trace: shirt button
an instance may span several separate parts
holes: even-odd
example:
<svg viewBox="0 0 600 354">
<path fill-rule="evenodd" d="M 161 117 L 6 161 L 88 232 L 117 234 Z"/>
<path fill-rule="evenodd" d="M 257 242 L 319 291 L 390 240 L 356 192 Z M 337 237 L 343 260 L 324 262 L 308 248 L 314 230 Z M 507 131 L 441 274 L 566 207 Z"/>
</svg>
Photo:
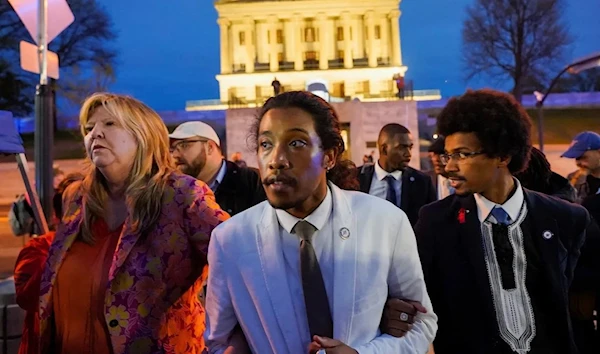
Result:
<svg viewBox="0 0 600 354">
<path fill-rule="evenodd" d="M 117 327 L 119 323 L 118 322 L 116 319 L 114 319 L 109 322 L 109 326 L 112 328 Z"/>
</svg>

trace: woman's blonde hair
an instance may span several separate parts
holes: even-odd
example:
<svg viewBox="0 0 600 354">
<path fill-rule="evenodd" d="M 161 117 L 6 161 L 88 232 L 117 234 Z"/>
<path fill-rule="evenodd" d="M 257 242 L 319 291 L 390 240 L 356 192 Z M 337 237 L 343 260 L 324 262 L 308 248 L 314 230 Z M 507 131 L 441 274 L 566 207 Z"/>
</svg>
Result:
<svg viewBox="0 0 600 354">
<path fill-rule="evenodd" d="M 79 119 L 82 136 L 86 135 L 85 127 L 89 119 L 99 107 L 103 107 L 112 116 L 116 119 L 123 128 L 130 132 L 136 140 L 138 145 L 132 168 L 126 181 L 126 200 L 129 211 L 130 223 L 134 231 L 144 234 L 154 227 L 161 213 L 162 199 L 170 174 L 175 171 L 173 160 L 169 150 L 169 142 L 168 131 L 160 116 L 153 110 L 143 103 L 129 96 L 106 93 L 96 93 L 86 99 L 81 109 Z M 97 219 L 103 217 L 108 196 L 106 180 L 102 174 L 92 163 L 88 154 L 87 158 L 90 167 L 82 183 L 83 203 L 83 219 L 80 238 L 87 243 L 93 243 L 92 226 Z"/>
</svg>

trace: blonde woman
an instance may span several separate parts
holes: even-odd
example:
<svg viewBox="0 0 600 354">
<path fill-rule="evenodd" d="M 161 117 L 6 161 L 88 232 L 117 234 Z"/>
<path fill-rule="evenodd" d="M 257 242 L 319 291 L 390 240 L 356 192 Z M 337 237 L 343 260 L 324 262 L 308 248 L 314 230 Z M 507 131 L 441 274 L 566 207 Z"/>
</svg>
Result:
<svg viewBox="0 0 600 354">
<path fill-rule="evenodd" d="M 199 353 L 203 351 L 204 312 L 198 300 L 209 237 L 213 229 L 229 216 L 218 207 L 210 189 L 202 182 L 176 172 L 169 151 L 168 131 L 160 117 L 146 105 L 130 97 L 99 92 L 85 101 L 80 113 L 80 123 L 90 167 L 83 181 L 72 185 L 66 192 L 64 217 L 51 247 L 41 283 L 40 302 L 40 349 L 42 353 Z"/>
</svg>

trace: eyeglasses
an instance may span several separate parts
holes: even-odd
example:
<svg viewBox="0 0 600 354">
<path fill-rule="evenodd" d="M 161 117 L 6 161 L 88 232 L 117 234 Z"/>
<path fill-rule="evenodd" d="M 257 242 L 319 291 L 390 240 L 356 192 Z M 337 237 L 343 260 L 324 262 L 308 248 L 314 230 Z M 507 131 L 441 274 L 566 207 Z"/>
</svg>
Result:
<svg viewBox="0 0 600 354">
<path fill-rule="evenodd" d="M 449 163 L 451 161 L 449 160 L 454 160 L 458 162 L 461 162 L 466 160 L 469 158 L 479 155 L 484 154 L 483 150 L 478 152 L 458 152 L 450 154 L 441 154 L 440 157 L 441 162 L 445 165 Z"/>
<path fill-rule="evenodd" d="M 179 152 L 184 152 L 182 151 L 186 150 L 194 143 L 200 142 L 204 143 L 208 141 L 209 140 L 200 139 L 196 140 L 184 140 L 176 143 L 171 146 L 169 150 L 172 154 L 176 149 Z"/>
</svg>

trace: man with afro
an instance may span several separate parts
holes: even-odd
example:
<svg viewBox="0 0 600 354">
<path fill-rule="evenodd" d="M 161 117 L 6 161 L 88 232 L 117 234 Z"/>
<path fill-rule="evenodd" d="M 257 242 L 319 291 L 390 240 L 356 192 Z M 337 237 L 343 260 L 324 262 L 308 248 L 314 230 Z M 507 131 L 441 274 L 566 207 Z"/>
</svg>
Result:
<svg viewBox="0 0 600 354">
<path fill-rule="evenodd" d="M 530 119 L 521 105 L 510 94 L 489 90 L 477 90 L 450 100 L 438 117 L 438 133 L 445 136 L 445 153 L 440 156 L 456 194 L 422 208 L 415 230 L 427 288 L 439 319 L 439 329 L 434 344 L 435 354 L 456 353 L 530 353 L 559 354 L 577 353 L 568 312 L 568 292 L 590 217 L 584 208 L 523 188 L 513 175 L 526 168 L 531 150 Z"/>
</svg>

